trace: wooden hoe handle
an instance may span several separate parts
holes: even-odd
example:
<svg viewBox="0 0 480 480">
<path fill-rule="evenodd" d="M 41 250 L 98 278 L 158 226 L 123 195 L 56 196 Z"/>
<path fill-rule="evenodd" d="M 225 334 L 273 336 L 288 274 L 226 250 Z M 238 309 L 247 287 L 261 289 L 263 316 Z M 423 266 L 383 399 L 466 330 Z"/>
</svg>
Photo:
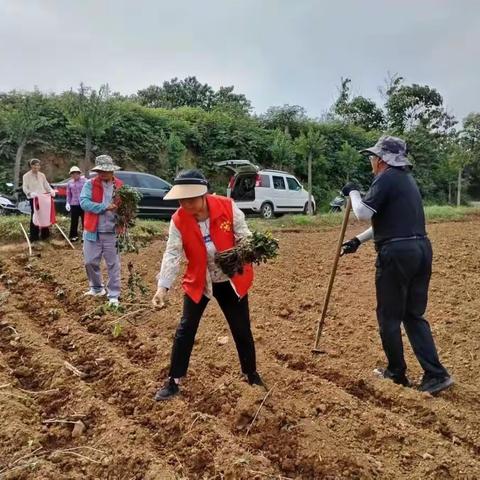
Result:
<svg viewBox="0 0 480 480">
<path fill-rule="evenodd" d="M 318 351 L 318 346 L 325 321 L 326 315 L 333 286 L 336 274 L 338 264 L 341 253 L 342 247 L 351 209 L 351 201 L 349 197 L 347 197 L 343 220 L 333 264 L 329 282 L 320 319 L 317 330 L 314 348 L 313 351 Z"/>
</svg>

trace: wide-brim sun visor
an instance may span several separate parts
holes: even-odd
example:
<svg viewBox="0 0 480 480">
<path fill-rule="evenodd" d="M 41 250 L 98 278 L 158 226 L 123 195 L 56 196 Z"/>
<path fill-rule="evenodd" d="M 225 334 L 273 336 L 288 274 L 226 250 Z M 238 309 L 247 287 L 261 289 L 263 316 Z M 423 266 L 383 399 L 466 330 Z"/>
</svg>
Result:
<svg viewBox="0 0 480 480">
<path fill-rule="evenodd" d="M 208 193 L 208 181 L 203 179 L 195 178 L 183 178 L 174 180 L 174 185 L 169 192 L 165 195 L 164 200 L 179 200 L 193 198 L 202 196 Z"/>
</svg>

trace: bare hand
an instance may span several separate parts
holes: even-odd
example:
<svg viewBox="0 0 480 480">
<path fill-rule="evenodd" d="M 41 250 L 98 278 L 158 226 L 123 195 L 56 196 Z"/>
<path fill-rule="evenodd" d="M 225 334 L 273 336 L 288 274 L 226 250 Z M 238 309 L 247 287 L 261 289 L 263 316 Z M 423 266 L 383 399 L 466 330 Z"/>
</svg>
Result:
<svg viewBox="0 0 480 480">
<path fill-rule="evenodd" d="M 152 299 L 152 305 L 157 308 L 161 308 L 160 309 L 165 307 L 166 299 L 168 291 L 166 288 L 162 287 L 158 287 L 157 291 Z"/>
<path fill-rule="evenodd" d="M 108 211 L 116 210 L 119 207 L 114 203 L 110 203 L 106 209 Z"/>
</svg>

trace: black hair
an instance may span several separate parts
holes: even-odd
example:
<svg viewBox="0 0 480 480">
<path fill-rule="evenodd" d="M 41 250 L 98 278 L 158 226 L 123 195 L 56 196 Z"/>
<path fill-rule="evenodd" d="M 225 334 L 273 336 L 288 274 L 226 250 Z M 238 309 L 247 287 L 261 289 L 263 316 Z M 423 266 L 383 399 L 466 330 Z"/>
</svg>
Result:
<svg viewBox="0 0 480 480">
<path fill-rule="evenodd" d="M 29 165 L 31 166 L 39 164 L 41 164 L 40 160 L 35 158 L 33 158 L 29 161 Z"/>
<path fill-rule="evenodd" d="M 209 193 L 211 189 L 210 184 L 203 173 L 200 170 L 196 169 L 189 169 L 181 171 L 176 177 L 175 180 L 189 179 L 194 179 L 203 180 L 207 187 Z"/>
<path fill-rule="evenodd" d="M 188 170 L 183 170 L 177 175 L 176 179 L 197 178 L 197 179 L 206 180 L 206 178 L 202 172 L 200 170 L 196 169 L 186 169 Z"/>
</svg>

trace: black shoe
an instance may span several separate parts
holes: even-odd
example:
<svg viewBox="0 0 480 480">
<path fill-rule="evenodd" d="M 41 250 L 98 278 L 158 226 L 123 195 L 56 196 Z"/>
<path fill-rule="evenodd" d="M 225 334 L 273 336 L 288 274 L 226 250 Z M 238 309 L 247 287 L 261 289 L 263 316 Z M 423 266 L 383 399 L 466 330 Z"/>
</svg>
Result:
<svg viewBox="0 0 480 480">
<path fill-rule="evenodd" d="M 267 387 L 258 373 L 259 372 L 252 372 L 254 373 L 247 374 L 247 380 L 250 385 L 257 385 L 262 387 L 266 389 L 267 391 Z"/>
<path fill-rule="evenodd" d="M 419 387 L 418 388 L 420 391 L 429 393 L 433 395 L 439 393 L 444 390 L 452 386 L 454 383 L 453 379 L 449 376 L 445 377 L 432 377 L 426 378 L 424 377 Z"/>
<path fill-rule="evenodd" d="M 161 389 L 156 392 L 155 396 L 155 400 L 158 401 L 168 400 L 169 399 L 175 395 L 179 393 L 179 387 L 177 383 L 175 382 L 173 378 L 169 378 Z"/>
<path fill-rule="evenodd" d="M 405 374 L 400 374 L 402 375 L 392 373 L 389 369 L 377 368 L 373 371 L 377 377 L 385 379 L 391 380 L 395 383 L 406 387 L 410 387 L 411 383 L 408 379 Z"/>
</svg>

